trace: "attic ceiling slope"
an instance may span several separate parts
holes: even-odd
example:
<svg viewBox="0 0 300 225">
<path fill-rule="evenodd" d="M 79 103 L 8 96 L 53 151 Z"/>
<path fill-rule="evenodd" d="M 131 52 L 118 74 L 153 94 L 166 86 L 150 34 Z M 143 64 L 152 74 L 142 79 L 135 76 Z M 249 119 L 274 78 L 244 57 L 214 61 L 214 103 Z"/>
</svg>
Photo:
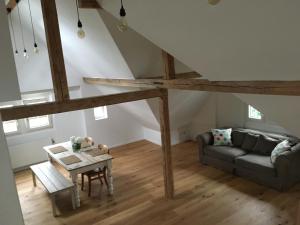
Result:
<svg viewBox="0 0 300 225">
<path fill-rule="evenodd" d="M 299 80 L 300 68 L 298 61 L 300 54 L 299 40 L 300 36 L 300 29 L 294 29 L 292 21 L 300 21 L 300 15 L 297 10 L 300 6 L 300 2 L 295 0 L 289 1 L 273 0 L 262 1 L 256 0 L 251 1 L 243 0 L 222 1 L 214 7 L 205 1 L 197 1 L 189 0 L 185 1 L 177 0 L 154 1 L 140 0 L 126 0 L 125 5 L 128 12 L 126 17 L 131 28 L 144 36 L 156 45 L 161 47 L 191 68 L 211 80 Z M 119 0 L 102 0 L 102 7 L 118 18 Z"/>
<path fill-rule="evenodd" d="M 162 75 L 164 69 L 162 59 L 162 52 L 161 48 L 157 46 L 143 36 L 132 29 L 129 28 L 126 32 L 121 33 L 117 28 L 118 20 L 109 13 L 102 10 L 98 10 L 100 15 L 116 44 L 119 50 L 135 78 L 150 78 L 158 75 Z M 190 123 L 193 117 L 201 106 L 203 100 L 208 95 L 204 92 L 179 91 L 176 90 L 169 92 L 169 102 L 171 126 L 175 130 Z M 176 73 L 192 71 L 192 70 L 177 60 L 175 60 L 175 67 Z M 152 100 L 147 100 L 148 103 L 152 111 L 156 117 L 156 120 L 159 121 L 159 115 L 157 102 Z M 182 102 L 182 104 L 177 104 L 178 102 Z"/>
</svg>

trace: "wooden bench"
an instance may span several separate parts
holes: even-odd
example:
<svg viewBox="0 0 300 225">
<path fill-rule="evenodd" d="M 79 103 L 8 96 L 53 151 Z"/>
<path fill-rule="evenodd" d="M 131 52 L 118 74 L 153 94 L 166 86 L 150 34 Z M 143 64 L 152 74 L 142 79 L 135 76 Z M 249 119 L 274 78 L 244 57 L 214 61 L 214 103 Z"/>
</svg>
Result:
<svg viewBox="0 0 300 225">
<path fill-rule="evenodd" d="M 49 193 L 51 198 L 53 213 L 54 216 L 57 216 L 56 212 L 55 199 L 56 194 L 63 191 L 69 190 L 71 195 L 73 209 L 75 209 L 75 192 L 74 185 L 71 181 L 67 179 L 49 162 L 43 162 L 45 163 L 35 164 L 37 165 L 30 166 L 31 172 L 32 170 L 33 183 L 36 188 L 36 177 L 37 177 L 47 190 Z"/>
</svg>

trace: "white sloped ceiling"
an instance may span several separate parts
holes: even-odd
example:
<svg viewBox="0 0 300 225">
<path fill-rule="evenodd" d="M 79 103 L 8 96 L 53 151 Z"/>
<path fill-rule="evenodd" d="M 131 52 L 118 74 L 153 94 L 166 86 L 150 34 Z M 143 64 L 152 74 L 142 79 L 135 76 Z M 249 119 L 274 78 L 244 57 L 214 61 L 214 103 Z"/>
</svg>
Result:
<svg viewBox="0 0 300 225">
<path fill-rule="evenodd" d="M 148 39 L 156 45 L 168 51 L 187 66 L 200 73 L 206 78 L 212 80 L 300 80 L 300 43 L 300 31 L 297 27 L 297 21 L 300 21 L 300 16 L 299 12 L 300 2 L 296 0 L 285 1 L 279 0 L 268 0 L 264 1 L 254 0 L 221 0 L 219 4 L 215 6 L 209 5 L 206 0 L 200 1 L 188 0 L 184 1 L 178 0 L 149 1 L 145 0 L 125 0 L 124 4 L 127 11 L 127 19 L 131 28 Z M 300 135 L 299 121 L 300 109 L 299 105 L 300 97 L 295 97 L 244 95 L 236 95 L 244 101 L 251 104 L 262 111 L 266 116 L 288 130 L 295 135 Z M 99 0 L 106 11 L 108 11 L 117 17 L 120 6 L 120 0 Z"/>
<path fill-rule="evenodd" d="M 130 28 L 125 32 L 121 33 L 117 28 L 118 20 L 110 14 L 102 10 L 99 10 L 100 15 L 110 32 L 113 38 L 134 76 L 136 78 L 156 76 L 162 76 L 163 71 L 162 52 L 161 48 L 158 47 Z M 169 103 L 171 127 L 174 131 L 190 123 L 192 119 L 198 111 L 201 106 L 202 102 L 207 96 L 207 92 L 183 91 L 173 90 L 169 92 Z M 158 101 L 148 100 L 149 105 L 157 119 L 159 122 Z M 175 62 L 176 72 L 188 72 L 192 70 L 177 60 Z"/>
</svg>

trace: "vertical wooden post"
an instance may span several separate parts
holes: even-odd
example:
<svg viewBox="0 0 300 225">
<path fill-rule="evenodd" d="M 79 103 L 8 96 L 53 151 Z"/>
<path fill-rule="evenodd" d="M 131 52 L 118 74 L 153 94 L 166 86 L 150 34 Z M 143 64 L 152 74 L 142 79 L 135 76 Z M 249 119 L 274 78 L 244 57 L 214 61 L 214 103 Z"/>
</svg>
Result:
<svg viewBox="0 0 300 225">
<path fill-rule="evenodd" d="M 170 125 L 169 116 L 168 93 L 168 89 L 162 89 L 163 96 L 159 98 L 159 102 L 160 112 L 160 120 L 161 138 L 163 157 L 164 185 L 165 183 L 165 197 L 168 199 L 172 199 L 174 196 L 174 189 L 173 170 L 172 163 L 171 144 Z M 171 55 L 164 51 L 162 51 L 162 57 L 164 65 L 164 70 L 163 79 L 175 79 L 175 74 L 174 59 Z"/>
<path fill-rule="evenodd" d="M 67 80 L 63 54 L 61 39 L 60 35 L 58 18 L 55 0 L 41 0 L 42 12 L 43 14 L 45 30 L 47 42 L 49 57 L 50 64 L 53 83 L 53 87 L 56 101 L 61 102 L 65 100 L 69 100 L 69 93 Z"/>
<path fill-rule="evenodd" d="M 163 95 L 159 98 L 160 116 L 161 141 L 162 145 L 163 161 L 164 183 L 165 187 L 165 197 L 168 199 L 172 199 L 174 196 L 174 191 L 173 170 L 172 163 L 171 144 L 170 127 L 169 116 L 168 95 L 168 90 L 166 89 L 162 89 Z"/>
<path fill-rule="evenodd" d="M 175 72 L 174 57 L 168 53 L 163 50 L 162 51 L 162 57 L 164 65 L 164 79 L 175 79 Z"/>
</svg>

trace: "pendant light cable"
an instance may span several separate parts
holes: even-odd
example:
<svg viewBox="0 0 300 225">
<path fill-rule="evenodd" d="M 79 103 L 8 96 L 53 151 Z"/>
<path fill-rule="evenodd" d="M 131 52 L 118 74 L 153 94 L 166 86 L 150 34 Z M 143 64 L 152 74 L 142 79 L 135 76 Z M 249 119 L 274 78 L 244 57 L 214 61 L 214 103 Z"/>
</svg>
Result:
<svg viewBox="0 0 300 225">
<path fill-rule="evenodd" d="M 76 5 L 77 13 L 78 21 L 80 21 L 79 11 L 78 0 L 76 0 Z"/>
<path fill-rule="evenodd" d="M 12 12 L 10 8 L 8 9 L 9 15 L 10 24 L 12 32 L 13 40 L 15 51 L 16 54 L 18 54 L 18 50 L 16 42 L 14 29 L 12 19 Z"/>
<path fill-rule="evenodd" d="M 31 24 L 33 36 L 34 42 L 35 45 L 36 43 L 35 30 L 34 29 L 32 15 L 31 9 L 30 0 L 28 0 L 28 5 L 30 14 Z"/>
<path fill-rule="evenodd" d="M 21 33 L 22 41 L 24 49 L 24 52 L 26 52 L 26 48 L 24 39 L 24 35 L 22 23 L 20 13 L 19 4 L 18 4 L 20 0 L 16 0 L 17 5 L 17 9 L 18 13 L 19 21 L 21 29 Z"/>
</svg>

